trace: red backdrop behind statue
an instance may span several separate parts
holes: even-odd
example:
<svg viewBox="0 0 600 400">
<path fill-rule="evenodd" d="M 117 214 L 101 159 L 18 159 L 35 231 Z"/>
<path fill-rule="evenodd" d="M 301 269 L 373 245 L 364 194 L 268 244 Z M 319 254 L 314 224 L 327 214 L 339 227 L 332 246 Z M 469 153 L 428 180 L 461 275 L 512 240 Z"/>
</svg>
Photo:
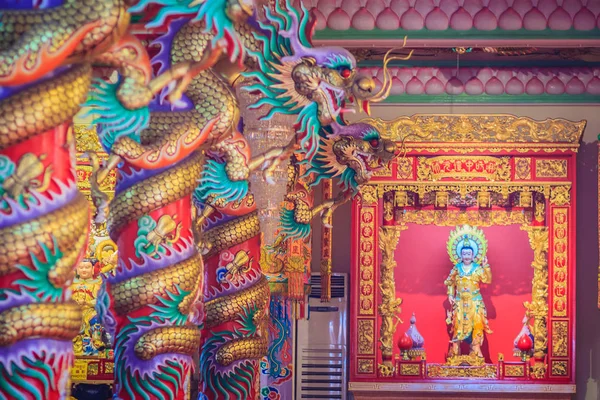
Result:
<svg viewBox="0 0 600 400">
<path fill-rule="evenodd" d="M 425 341 L 428 362 L 444 362 L 450 338 L 446 321 L 446 310 L 450 309 L 447 297 L 447 289 L 444 282 L 453 266 L 447 254 L 446 245 L 450 232 L 454 227 L 428 225 L 408 224 L 408 229 L 402 232 L 395 254 L 395 259 L 398 265 L 395 271 L 396 295 L 403 300 L 401 317 L 404 323 L 398 326 L 394 339 L 394 344 L 410 325 L 409 320 L 413 312 L 416 314 L 418 328 Z M 494 332 L 490 335 L 486 335 L 486 340 L 482 349 L 487 363 L 497 362 L 498 353 L 504 354 L 507 360 L 512 359 L 513 348 L 512 343 L 521 328 L 524 311 L 523 302 L 531 300 L 531 289 L 533 252 L 529 244 L 527 234 L 518 225 L 486 227 L 482 228 L 488 241 L 488 260 L 492 270 L 492 284 L 482 286 L 481 291 L 487 310 L 490 327 Z"/>
</svg>

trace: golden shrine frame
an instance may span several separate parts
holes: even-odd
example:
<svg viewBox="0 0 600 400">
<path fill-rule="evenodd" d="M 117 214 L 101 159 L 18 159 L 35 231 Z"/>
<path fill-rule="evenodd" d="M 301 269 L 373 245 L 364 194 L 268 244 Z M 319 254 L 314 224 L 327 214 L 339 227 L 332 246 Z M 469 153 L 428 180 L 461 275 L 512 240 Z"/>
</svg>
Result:
<svg viewBox="0 0 600 400">
<path fill-rule="evenodd" d="M 395 140 L 403 151 L 402 155 L 376 174 L 369 185 L 364 186 L 353 206 L 352 269 L 356 279 L 352 283 L 351 356 L 350 389 L 358 396 L 374 389 L 392 392 L 437 390 L 459 392 L 541 392 L 574 393 L 574 289 L 575 158 L 585 123 L 554 119 L 539 121 L 507 115 L 416 115 L 389 121 L 370 119 L 364 121 L 377 127 L 385 137 Z M 398 349 L 392 350 L 393 320 L 402 316 L 399 307 L 402 300 L 386 294 L 386 288 L 395 293 L 393 252 L 408 223 L 444 226 L 467 224 L 480 227 L 499 225 L 519 225 L 527 233 L 534 256 L 532 265 L 531 301 L 525 304 L 533 322 L 534 345 L 532 362 L 506 362 L 500 354 L 498 364 L 464 367 L 398 359 Z M 473 384 L 452 384 L 452 379 L 470 379 Z M 513 385 L 515 378 L 528 385 Z"/>
</svg>

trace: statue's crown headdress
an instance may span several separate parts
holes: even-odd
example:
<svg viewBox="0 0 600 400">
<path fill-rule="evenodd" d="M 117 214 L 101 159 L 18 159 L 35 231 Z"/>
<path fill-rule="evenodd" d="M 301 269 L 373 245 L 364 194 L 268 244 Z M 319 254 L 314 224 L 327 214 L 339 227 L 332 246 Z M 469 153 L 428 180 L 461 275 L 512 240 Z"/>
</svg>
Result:
<svg viewBox="0 0 600 400">
<path fill-rule="evenodd" d="M 471 243 L 469 240 L 468 235 L 465 234 L 463 237 L 463 241 L 462 246 L 464 249 L 465 247 L 472 248 Z"/>
<path fill-rule="evenodd" d="M 483 231 L 479 228 L 468 225 L 463 225 L 461 226 L 457 226 L 450 234 L 447 244 L 447 250 L 451 261 L 455 264 L 461 261 L 461 252 L 463 248 L 469 248 L 473 250 L 474 262 L 480 262 L 482 258 L 486 256 L 488 244 Z"/>
</svg>

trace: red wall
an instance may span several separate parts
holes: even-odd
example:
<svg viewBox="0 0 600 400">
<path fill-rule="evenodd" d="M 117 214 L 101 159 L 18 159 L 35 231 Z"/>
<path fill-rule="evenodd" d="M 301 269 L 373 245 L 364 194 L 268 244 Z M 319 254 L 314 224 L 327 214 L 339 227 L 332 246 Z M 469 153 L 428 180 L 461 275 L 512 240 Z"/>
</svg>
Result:
<svg viewBox="0 0 600 400">
<path fill-rule="evenodd" d="M 446 288 L 443 283 L 452 268 L 446 249 L 447 240 L 453 227 L 409 224 L 409 228 L 401 233 L 399 243 L 395 254 L 397 263 L 395 276 L 397 296 L 403 299 L 401 318 L 404 322 L 398 326 L 394 343 L 409 328 L 411 313 L 416 312 L 417 326 L 425 340 L 428 362 L 444 362 L 450 337 L 446 323 L 446 311 L 449 307 Z M 490 327 L 495 333 L 486 336 L 486 341 L 482 349 L 487 362 L 497 362 L 498 353 L 503 353 L 506 360 L 513 360 L 513 341 L 521 329 L 524 312 L 523 301 L 531 301 L 531 283 L 533 276 L 533 252 L 530 247 L 527 233 L 521 230 L 519 225 L 482 227 L 488 241 L 488 258 L 492 271 L 492 284 L 482 286 L 482 294 L 487 310 Z"/>
</svg>

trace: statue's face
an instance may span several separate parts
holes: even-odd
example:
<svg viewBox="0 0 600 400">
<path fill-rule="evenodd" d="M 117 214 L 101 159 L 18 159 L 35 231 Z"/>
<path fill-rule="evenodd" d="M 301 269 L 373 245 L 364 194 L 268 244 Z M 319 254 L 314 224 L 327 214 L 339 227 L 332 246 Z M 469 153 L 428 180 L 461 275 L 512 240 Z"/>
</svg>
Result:
<svg viewBox="0 0 600 400">
<path fill-rule="evenodd" d="M 80 279 L 89 279 L 93 277 L 93 267 L 91 263 L 86 261 L 84 261 L 79 264 L 77 268 L 77 275 L 78 273 Z"/>
<path fill-rule="evenodd" d="M 461 259 L 463 263 L 463 264 L 470 265 L 473 260 L 473 251 L 469 249 L 465 249 L 461 251 Z"/>
</svg>

